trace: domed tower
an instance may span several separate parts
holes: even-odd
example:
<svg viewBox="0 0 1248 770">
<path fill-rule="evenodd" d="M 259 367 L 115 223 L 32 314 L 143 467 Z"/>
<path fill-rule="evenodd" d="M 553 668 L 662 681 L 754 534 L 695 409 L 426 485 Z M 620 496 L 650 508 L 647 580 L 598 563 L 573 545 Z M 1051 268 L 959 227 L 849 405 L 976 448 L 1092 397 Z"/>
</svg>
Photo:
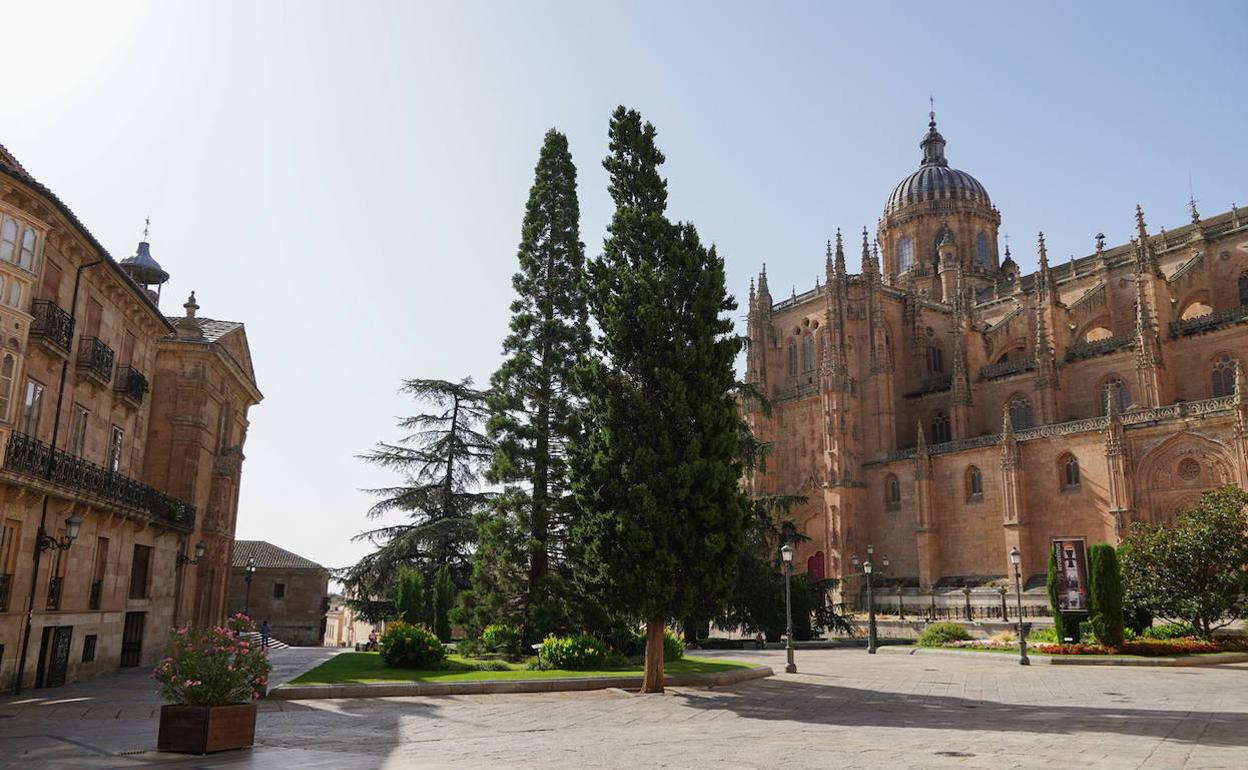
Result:
<svg viewBox="0 0 1248 770">
<path fill-rule="evenodd" d="M 937 131 L 934 110 L 930 115 L 929 130 L 920 143 L 922 158 L 918 169 L 900 181 L 892 191 L 879 224 L 878 239 L 884 250 L 885 281 L 897 285 L 899 275 L 912 280 L 916 289 L 935 299 L 942 299 L 939 272 L 961 265 L 967 285 L 982 287 L 990 285 L 999 270 L 997 242 L 1000 216 L 983 185 L 967 172 L 950 167 L 945 156 L 945 138 Z"/>
<path fill-rule="evenodd" d="M 170 276 L 151 255 L 148 240 L 148 224 L 144 225 L 143 239 L 139 243 L 135 254 L 123 260 L 119 263 L 122 270 L 137 284 L 145 290 L 154 303 L 159 304 L 160 292 L 162 285 L 169 280 Z"/>
</svg>

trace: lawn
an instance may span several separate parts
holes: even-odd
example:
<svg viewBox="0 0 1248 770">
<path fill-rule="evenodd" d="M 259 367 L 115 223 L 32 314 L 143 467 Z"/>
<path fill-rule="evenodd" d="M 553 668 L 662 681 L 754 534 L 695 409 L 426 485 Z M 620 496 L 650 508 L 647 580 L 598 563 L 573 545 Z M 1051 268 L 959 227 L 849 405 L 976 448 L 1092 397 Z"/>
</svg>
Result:
<svg viewBox="0 0 1248 770">
<path fill-rule="evenodd" d="M 507 663 L 508 670 L 486 671 L 476 669 L 471 660 L 455 655 L 448 655 L 444 668 L 436 670 L 407 669 L 386 667 L 379 653 L 351 653 L 340 654 L 289 682 L 298 685 L 396 682 L 490 681 L 607 676 L 642 676 L 642 666 L 621 667 L 594 671 L 541 670 L 527 669 L 523 663 Z M 722 660 L 686 658 L 678 661 L 666 662 L 665 674 L 707 674 L 754 667 L 753 664 Z"/>
</svg>

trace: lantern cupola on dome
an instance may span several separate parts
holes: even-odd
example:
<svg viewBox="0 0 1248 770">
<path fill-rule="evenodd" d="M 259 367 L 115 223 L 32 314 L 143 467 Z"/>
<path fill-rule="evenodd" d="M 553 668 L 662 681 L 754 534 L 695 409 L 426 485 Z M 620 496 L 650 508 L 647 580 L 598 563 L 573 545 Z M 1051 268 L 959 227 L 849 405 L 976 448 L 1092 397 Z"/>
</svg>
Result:
<svg viewBox="0 0 1248 770">
<path fill-rule="evenodd" d="M 135 283 L 143 287 L 154 302 L 159 303 L 161 285 L 169 280 L 170 276 L 151 255 L 148 239 L 150 220 L 146 220 L 142 239 L 138 244 L 135 254 L 120 261 L 120 267 Z"/>
</svg>

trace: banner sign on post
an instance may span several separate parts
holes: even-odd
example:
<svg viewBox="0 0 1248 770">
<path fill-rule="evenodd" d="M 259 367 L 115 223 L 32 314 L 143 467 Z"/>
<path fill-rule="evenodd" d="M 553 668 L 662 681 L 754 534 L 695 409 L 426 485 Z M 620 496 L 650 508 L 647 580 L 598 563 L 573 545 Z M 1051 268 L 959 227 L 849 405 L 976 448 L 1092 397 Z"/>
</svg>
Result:
<svg viewBox="0 0 1248 770">
<path fill-rule="evenodd" d="M 1054 538 L 1053 545 L 1057 566 L 1057 610 L 1062 613 L 1089 613 L 1086 547 L 1086 538 Z"/>
</svg>

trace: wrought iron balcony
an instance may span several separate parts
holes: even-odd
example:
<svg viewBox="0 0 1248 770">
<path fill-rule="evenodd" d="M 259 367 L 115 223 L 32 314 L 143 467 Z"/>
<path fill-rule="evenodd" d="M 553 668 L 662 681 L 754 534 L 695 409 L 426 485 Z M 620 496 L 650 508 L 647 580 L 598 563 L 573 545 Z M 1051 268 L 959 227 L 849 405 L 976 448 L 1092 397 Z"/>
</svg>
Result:
<svg viewBox="0 0 1248 770">
<path fill-rule="evenodd" d="M 13 575 L 9 574 L 0 574 L 0 612 L 4 612 L 8 610 L 10 588 L 12 584 Z"/>
<path fill-rule="evenodd" d="M 979 372 L 979 379 L 986 380 L 1000 378 L 1032 370 L 1035 368 L 1035 362 L 1032 358 L 1013 361 L 1008 360 L 982 367 Z"/>
<path fill-rule="evenodd" d="M 148 389 L 148 382 L 146 376 L 139 370 L 129 365 L 118 366 L 115 389 L 123 398 L 137 407 L 141 404 Z"/>
<path fill-rule="evenodd" d="M 31 336 L 45 342 L 52 348 L 68 356 L 72 347 L 74 324 L 72 317 L 51 300 L 37 300 L 32 303 L 32 313 L 34 317 L 30 330 Z"/>
<path fill-rule="evenodd" d="M 102 597 L 102 590 L 103 580 L 96 580 L 91 583 L 89 598 L 89 609 L 96 610 L 101 609 Z"/>
<path fill-rule="evenodd" d="M 7 470 L 44 479 L 75 492 L 99 497 L 111 502 L 143 512 L 149 518 L 172 528 L 187 531 L 193 530 L 195 518 L 194 506 L 127 477 L 91 463 L 60 450 L 56 450 L 28 435 L 14 432 L 10 435 L 5 451 L 3 468 Z"/>
<path fill-rule="evenodd" d="M 76 367 L 104 385 L 108 385 L 112 379 L 114 364 L 114 351 L 96 337 L 90 336 L 82 336 L 79 341 L 79 349 Z"/>
<path fill-rule="evenodd" d="M 46 608 L 49 610 L 59 610 L 60 608 L 64 578 L 54 576 L 49 579 L 47 597 L 47 603 Z"/>
</svg>

